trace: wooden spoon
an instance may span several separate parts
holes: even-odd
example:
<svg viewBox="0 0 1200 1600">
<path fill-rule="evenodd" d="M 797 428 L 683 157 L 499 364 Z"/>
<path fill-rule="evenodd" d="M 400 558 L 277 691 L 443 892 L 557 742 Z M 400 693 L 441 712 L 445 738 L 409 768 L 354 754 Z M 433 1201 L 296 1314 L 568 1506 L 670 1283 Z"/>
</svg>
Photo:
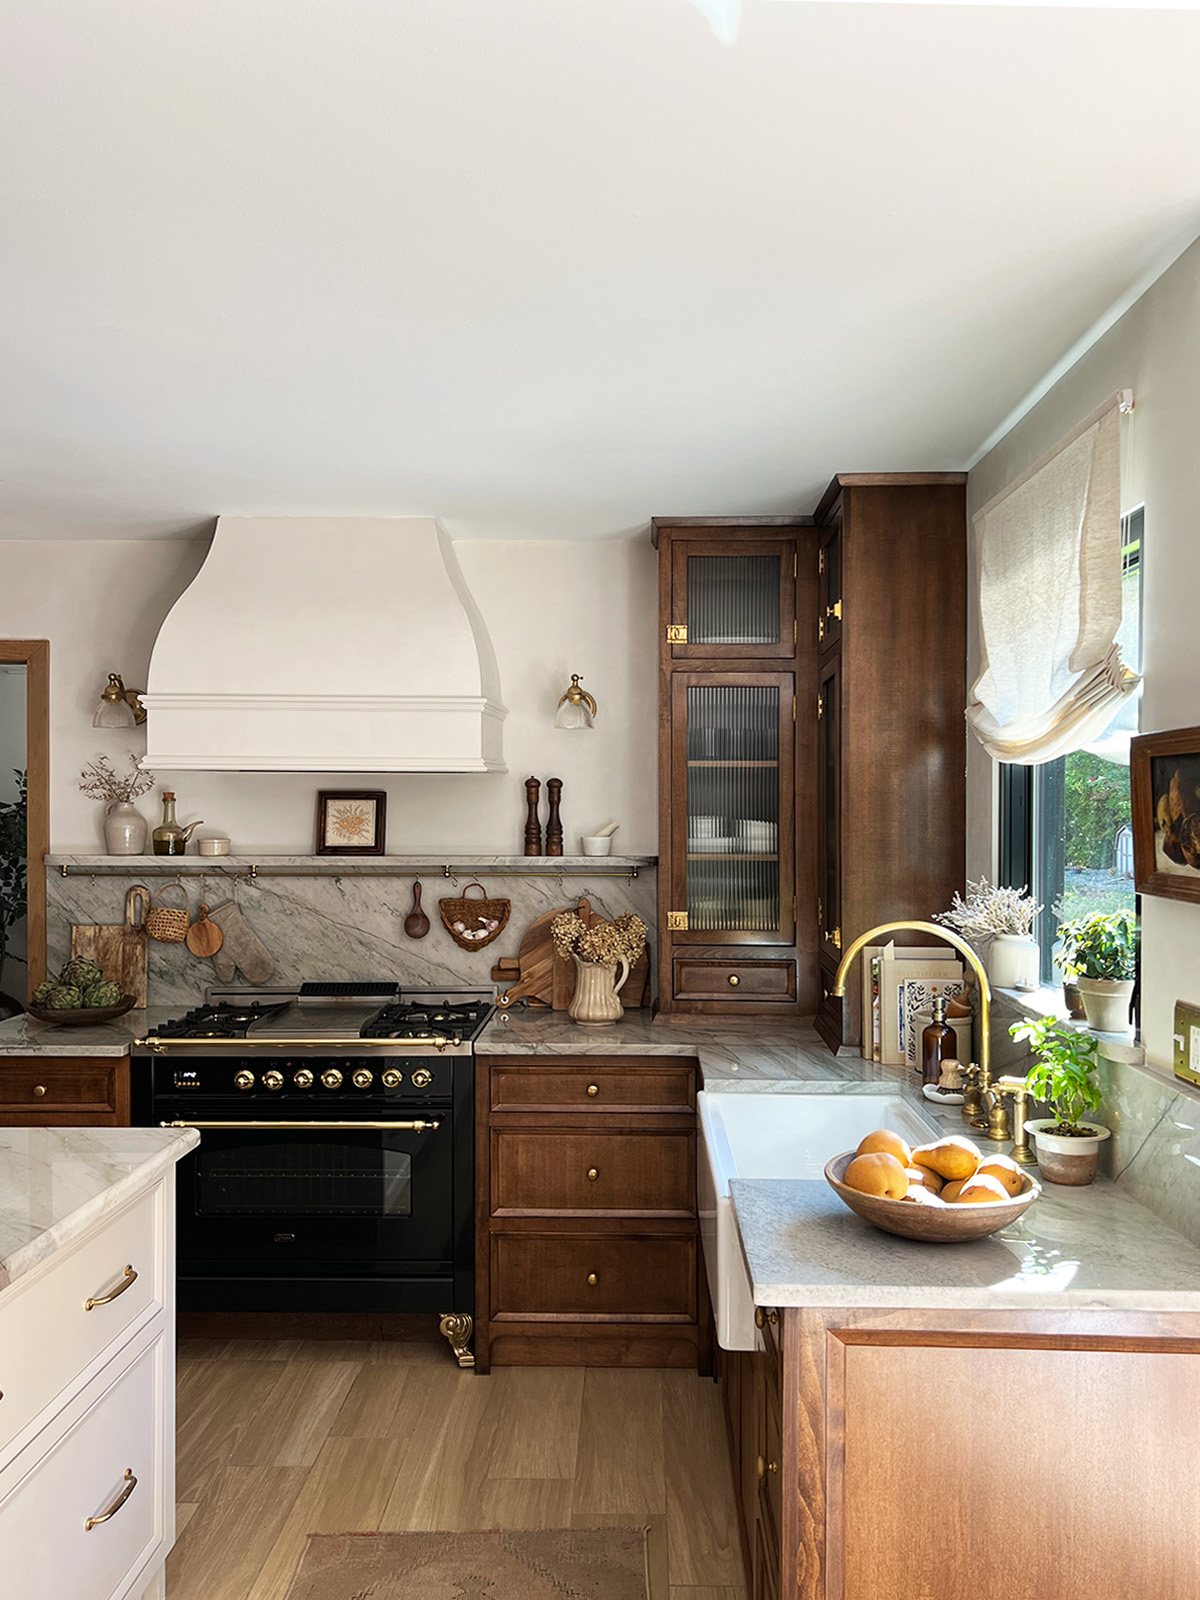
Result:
<svg viewBox="0 0 1200 1600">
<path fill-rule="evenodd" d="M 191 925 L 186 936 L 186 945 L 193 955 L 203 958 L 210 957 L 219 951 L 223 943 L 223 934 L 221 928 L 209 920 L 209 905 L 201 903 L 198 910 L 197 920 Z"/>
<path fill-rule="evenodd" d="M 413 907 L 403 924 L 405 934 L 414 940 L 424 938 L 430 931 L 430 920 L 423 911 L 421 900 L 422 892 L 420 880 L 416 879 L 413 886 Z"/>
</svg>

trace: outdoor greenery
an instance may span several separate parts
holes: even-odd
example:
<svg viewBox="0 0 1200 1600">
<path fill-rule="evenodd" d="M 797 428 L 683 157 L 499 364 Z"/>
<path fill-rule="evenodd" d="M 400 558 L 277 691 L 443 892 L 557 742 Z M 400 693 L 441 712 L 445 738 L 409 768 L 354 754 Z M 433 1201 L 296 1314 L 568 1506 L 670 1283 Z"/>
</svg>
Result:
<svg viewBox="0 0 1200 1600">
<path fill-rule="evenodd" d="M 16 800 L 0 802 L 0 978 L 2 978 L 10 931 L 26 914 L 26 860 L 27 773 L 17 770 L 18 796 Z"/>
<path fill-rule="evenodd" d="M 1082 1132 L 1079 1123 L 1085 1114 L 1099 1110 L 1102 1098 L 1095 1076 L 1097 1064 L 1097 1040 L 1092 1034 L 1069 1026 L 1055 1018 L 1048 1017 L 1011 1024 L 1008 1032 L 1016 1039 L 1029 1041 L 1036 1062 L 1027 1075 L 1027 1086 L 1038 1099 L 1049 1104 L 1058 1124 L 1047 1132 L 1068 1136 Z"/>
<path fill-rule="evenodd" d="M 1064 803 L 1066 816 L 1067 870 L 1112 869 L 1115 864 L 1115 843 L 1118 832 L 1132 821 L 1129 768 L 1087 751 L 1078 751 L 1066 757 Z"/>
<path fill-rule="evenodd" d="M 1062 923 L 1058 929 L 1062 947 L 1058 963 L 1066 976 L 1125 981 L 1136 978 L 1139 934 L 1136 916 L 1127 910 L 1108 914 L 1093 914 L 1081 919 Z"/>
</svg>

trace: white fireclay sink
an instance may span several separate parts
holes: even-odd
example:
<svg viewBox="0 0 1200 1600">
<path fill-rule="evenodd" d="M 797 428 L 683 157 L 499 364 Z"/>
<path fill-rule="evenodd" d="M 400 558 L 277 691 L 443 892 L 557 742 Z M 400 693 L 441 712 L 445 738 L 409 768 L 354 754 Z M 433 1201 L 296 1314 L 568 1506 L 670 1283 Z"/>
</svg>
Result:
<svg viewBox="0 0 1200 1600">
<path fill-rule="evenodd" d="M 697 1097 L 697 1113 L 703 1148 L 699 1165 L 699 1207 L 703 1252 L 715 1314 L 718 1343 L 727 1350 L 751 1350 L 758 1347 L 750 1282 L 740 1244 L 730 1196 L 730 1179 L 821 1179 L 828 1159 L 857 1145 L 868 1132 L 886 1126 L 916 1144 L 938 1136 L 938 1128 L 897 1095 L 885 1093 L 737 1093 L 701 1092 Z"/>
</svg>

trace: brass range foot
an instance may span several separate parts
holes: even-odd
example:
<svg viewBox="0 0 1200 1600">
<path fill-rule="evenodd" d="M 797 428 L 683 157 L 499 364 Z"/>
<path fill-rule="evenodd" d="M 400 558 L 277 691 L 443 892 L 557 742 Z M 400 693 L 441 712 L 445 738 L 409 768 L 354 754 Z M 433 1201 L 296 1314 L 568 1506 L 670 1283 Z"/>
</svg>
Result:
<svg viewBox="0 0 1200 1600">
<path fill-rule="evenodd" d="M 439 1331 L 449 1342 L 461 1368 L 471 1368 L 475 1367 L 475 1358 L 469 1347 L 473 1332 L 473 1318 L 470 1314 L 450 1312 L 440 1316 Z"/>
</svg>

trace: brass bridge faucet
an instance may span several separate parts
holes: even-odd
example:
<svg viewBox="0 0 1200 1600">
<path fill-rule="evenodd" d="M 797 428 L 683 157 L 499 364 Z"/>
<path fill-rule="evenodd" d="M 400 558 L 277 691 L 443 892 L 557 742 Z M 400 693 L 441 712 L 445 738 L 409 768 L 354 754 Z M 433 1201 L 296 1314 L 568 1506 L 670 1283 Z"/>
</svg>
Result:
<svg viewBox="0 0 1200 1600">
<path fill-rule="evenodd" d="M 948 928 L 924 921 L 895 921 L 876 926 L 854 939 L 841 958 L 830 993 L 835 997 L 844 997 L 846 976 L 852 962 L 862 949 L 880 935 L 903 931 L 914 931 L 928 934 L 951 945 L 961 953 L 978 978 L 980 998 L 980 1017 L 979 1063 L 970 1070 L 978 1075 L 976 1087 L 980 1097 L 980 1106 L 986 1108 L 985 1096 L 992 1087 L 990 1068 L 990 1017 L 991 991 L 986 972 L 976 953 L 963 938 Z M 964 1102 L 963 1112 L 966 1116 L 970 1102 Z"/>
</svg>

